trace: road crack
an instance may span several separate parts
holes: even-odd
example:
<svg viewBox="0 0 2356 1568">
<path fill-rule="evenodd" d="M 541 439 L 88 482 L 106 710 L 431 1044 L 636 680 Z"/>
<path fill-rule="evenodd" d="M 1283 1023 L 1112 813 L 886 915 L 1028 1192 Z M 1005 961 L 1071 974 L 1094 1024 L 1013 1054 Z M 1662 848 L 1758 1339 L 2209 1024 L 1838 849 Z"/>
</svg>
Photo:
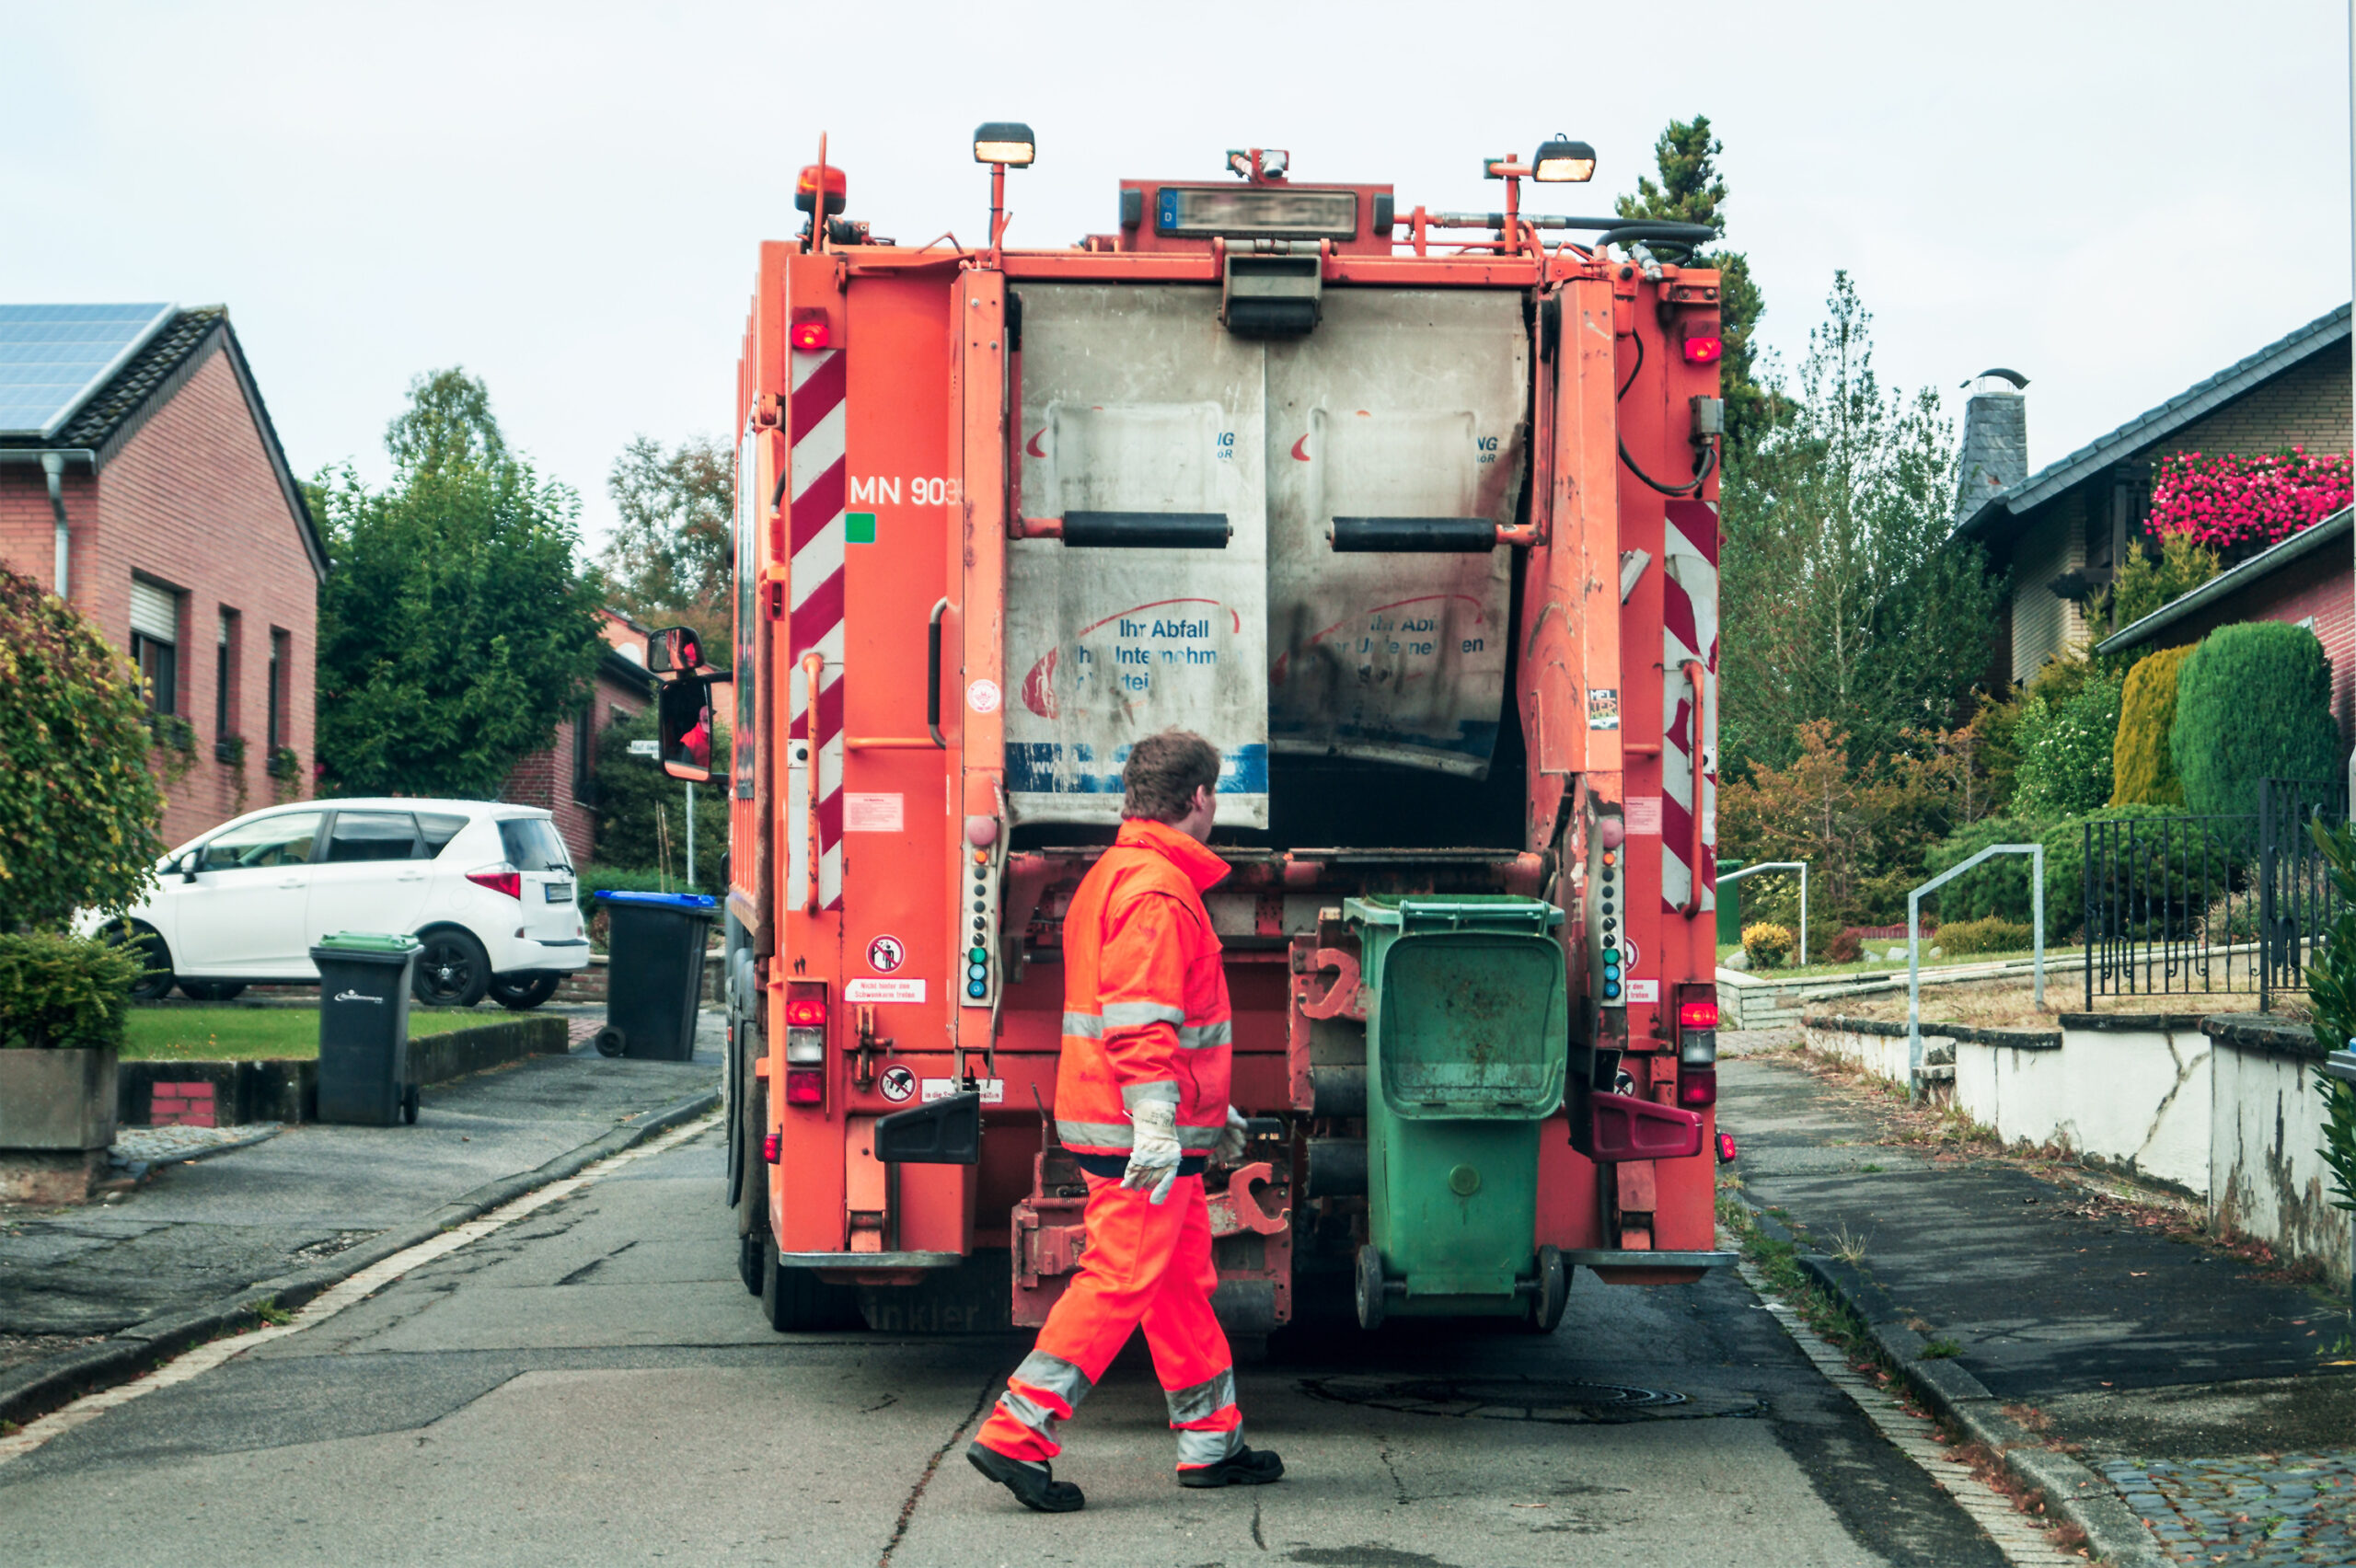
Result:
<svg viewBox="0 0 2356 1568">
<path fill-rule="evenodd" d="M 956 1445 L 966 1430 L 977 1422 L 1004 1380 L 996 1375 L 987 1380 L 973 1408 L 931 1456 L 912 1488 L 901 1509 L 893 1532 L 879 1558 L 878 1568 L 889 1568 L 894 1555 L 911 1524 L 914 1513 L 942 1460 Z"/>
<path fill-rule="evenodd" d="M 1396 1503 L 1400 1505 L 1409 1505 L 1413 1500 L 1392 1458 L 1390 1440 L 1387 1435 L 1380 1439 L 1379 1457 L 1390 1477 L 1394 1490 Z"/>
</svg>

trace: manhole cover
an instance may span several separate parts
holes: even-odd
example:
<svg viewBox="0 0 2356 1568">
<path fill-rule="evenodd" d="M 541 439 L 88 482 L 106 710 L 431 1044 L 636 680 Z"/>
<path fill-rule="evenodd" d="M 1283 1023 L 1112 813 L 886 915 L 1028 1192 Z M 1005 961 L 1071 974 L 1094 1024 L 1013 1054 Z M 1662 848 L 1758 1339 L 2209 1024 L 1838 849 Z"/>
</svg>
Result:
<svg viewBox="0 0 2356 1568">
<path fill-rule="evenodd" d="M 1375 1376 L 1341 1376 L 1305 1380 L 1303 1389 L 1315 1398 L 1415 1414 L 1560 1424 L 1587 1424 L 1754 1413 L 1759 1402 L 1746 1398 L 1693 1400 L 1685 1393 L 1610 1383 L 1496 1378 L 1386 1378 Z"/>
</svg>

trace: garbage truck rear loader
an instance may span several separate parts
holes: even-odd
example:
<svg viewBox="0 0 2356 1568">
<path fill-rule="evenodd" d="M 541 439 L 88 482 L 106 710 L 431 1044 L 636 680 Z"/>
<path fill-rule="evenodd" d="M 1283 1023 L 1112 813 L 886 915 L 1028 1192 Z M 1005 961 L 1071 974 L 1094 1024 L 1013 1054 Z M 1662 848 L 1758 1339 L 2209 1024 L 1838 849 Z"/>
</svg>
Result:
<svg viewBox="0 0 2356 1568">
<path fill-rule="evenodd" d="M 1005 247 L 1002 186 L 1034 147 L 1026 128 L 1002 123 L 976 133 L 993 199 L 984 243 L 894 244 L 844 215 L 847 178 L 824 156 L 798 182 L 804 234 L 762 246 L 740 373 L 733 657 L 673 630 L 653 640 L 666 767 L 728 781 L 729 1179 L 745 1277 L 779 1330 L 849 1325 L 952 1331 L 1039 1323 L 1079 1262 L 1084 1182 L 1053 1130 L 1066 907 L 1117 825 L 1127 746 L 1171 727 L 1201 732 L 1223 754 L 1215 847 L 1235 869 L 1207 897 L 1233 998 L 1234 1096 L 1254 1136 L 1211 1198 L 1220 1314 L 1237 1335 L 1276 1329 L 1322 1284 L 1369 1327 L 1403 1315 L 1509 1317 L 1551 1331 L 1576 1267 L 1619 1284 L 1683 1284 L 1729 1259 L 1714 1249 L 1718 276 L 1683 262 L 1706 230 L 1521 212 L 1521 195 L 1591 171 L 1592 153 L 1557 137 L 1529 159 L 1489 159 L 1499 212 L 1402 211 L 1389 185 L 1298 183 L 1274 149 L 1234 152 L 1221 179 L 1123 180 L 1108 230 L 1063 249 Z"/>
</svg>

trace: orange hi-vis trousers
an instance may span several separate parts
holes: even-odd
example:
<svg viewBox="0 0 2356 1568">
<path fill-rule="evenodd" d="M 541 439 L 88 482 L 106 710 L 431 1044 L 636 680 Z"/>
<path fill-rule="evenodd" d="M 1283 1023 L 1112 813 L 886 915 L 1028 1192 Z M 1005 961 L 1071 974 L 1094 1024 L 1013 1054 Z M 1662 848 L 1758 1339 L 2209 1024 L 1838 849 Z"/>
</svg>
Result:
<svg viewBox="0 0 2356 1568">
<path fill-rule="evenodd" d="M 1243 1447 L 1230 1348 L 1209 1302 L 1218 1282 L 1203 1182 L 1198 1174 L 1177 1178 L 1163 1205 L 1152 1205 L 1146 1191 L 1123 1188 L 1117 1179 L 1091 1174 L 1083 1218 L 1088 1244 L 1074 1276 L 977 1437 L 984 1446 L 1016 1460 L 1045 1461 L 1060 1454 L 1057 1423 L 1069 1418 L 1138 1326 L 1142 1326 L 1178 1440 L 1179 1470 L 1217 1464 Z"/>
</svg>

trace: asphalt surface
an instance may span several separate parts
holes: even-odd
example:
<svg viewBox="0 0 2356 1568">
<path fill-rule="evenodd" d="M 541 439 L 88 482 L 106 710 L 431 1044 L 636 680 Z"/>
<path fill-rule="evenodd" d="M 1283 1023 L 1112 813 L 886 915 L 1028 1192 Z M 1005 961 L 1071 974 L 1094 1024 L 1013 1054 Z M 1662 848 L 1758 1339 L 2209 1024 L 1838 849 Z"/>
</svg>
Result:
<svg viewBox="0 0 2356 1568">
<path fill-rule="evenodd" d="M 571 1055 L 537 1057 L 422 1090 L 418 1124 L 379 1128 L 318 1124 L 294 1125 L 262 1143 L 197 1162 L 166 1165 L 121 1200 L 66 1208 L 12 1206 L 0 1216 L 0 1333 L 37 1347 L 43 1339 L 108 1333 L 158 1315 L 203 1306 L 259 1280 L 273 1278 L 418 1217 L 486 1182 L 532 1169 L 602 1135 L 628 1117 L 712 1087 L 720 1064 L 720 1021 L 706 1015 L 693 1062 L 606 1060 L 583 1044 Z"/>
<path fill-rule="evenodd" d="M 101 1415 L 0 1470 L 12 1563 L 153 1563 L 165 1541 L 172 1560 L 606 1563 L 677 1558 L 803 1564 L 1300 1563 L 1415 1568 L 1550 1562 L 1982 1565 L 2002 1562 L 1991 1542 L 1819 1375 L 1730 1272 L 1690 1289 L 1613 1289 L 1580 1274 L 1562 1329 L 1549 1340 L 1420 1327 L 1297 1331 L 1240 1376 L 1248 1439 L 1285 1456 L 1287 1480 L 1265 1489 L 1180 1491 L 1158 1389 L 1134 1346 L 1068 1426 L 1059 1473 L 1089 1490 L 1084 1514 L 1034 1516 L 966 1467 L 961 1450 L 1029 1336 L 775 1335 L 736 1278 L 716 1131 L 638 1161 L 410 1274 L 337 1316 Z"/>
</svg>

